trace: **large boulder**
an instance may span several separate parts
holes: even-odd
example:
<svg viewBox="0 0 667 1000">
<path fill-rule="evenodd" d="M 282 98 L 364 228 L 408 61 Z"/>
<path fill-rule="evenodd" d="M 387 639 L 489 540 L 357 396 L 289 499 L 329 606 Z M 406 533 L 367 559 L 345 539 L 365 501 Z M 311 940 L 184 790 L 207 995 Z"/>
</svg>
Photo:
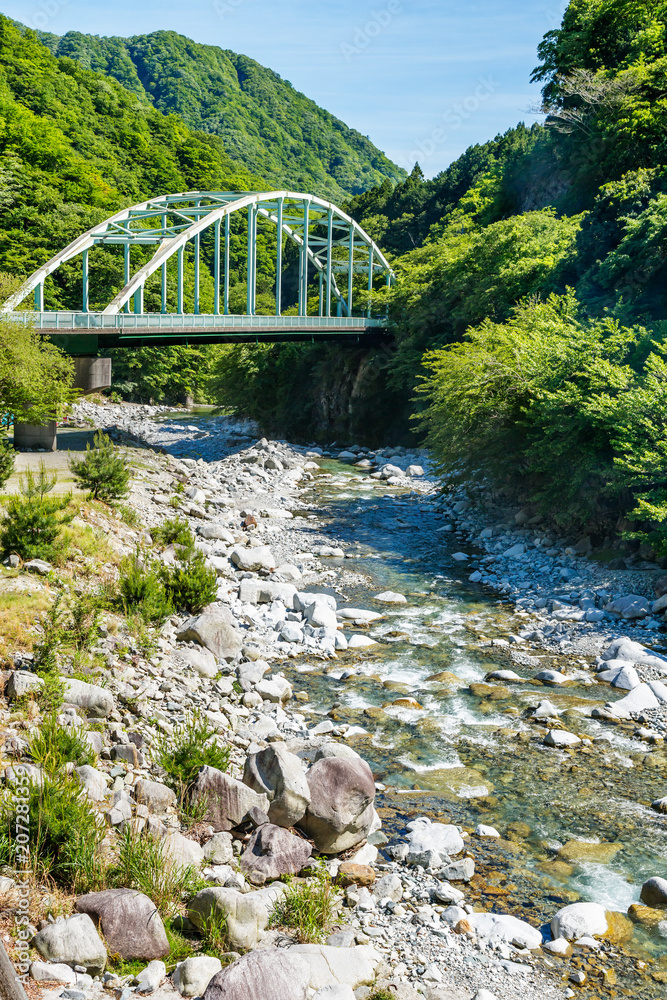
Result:
<svg viewBox="0 0 667 1000">
<path fill-rule="evenodd" d="M 234 660 L 239 654 L 243 645 L 241 635 L 231 611 L 225 606 L 220 604 L 212 604 L 207 606 L 199 616 L 193 617 L 184 622 L 177 636 L 178 640 L 185 642 L 193 641 L 209 650 L 219 661 L 226 660 Z"/>
<path fill-rule="evenodd" d="M 249 810 L 256 807 L 266 814 L 269 809 L 269 800 L 266 794 L 259 794 L 245 784 L 212 767 L 206 766 L 200 770 L 192 791 L 193 801 L 207 800 L 208 808 L 203 819 L 214 826 L 214 832 L 231 830 L 243 821 Z"/>
<path fill-rule="evenodd" d="M 307 834 L 312 837 L 318 850 L 328 854 L 335 854 L 361 843 L 369 834 L 375 818 L 374 802 L 375 790 L 373 775 L 367 763 L 361 759 L 325 758 L 312 765 L 307 774 L 311 800 L 301 825 Z"/>
<path fill-rule="evenodd" d="M 170 948 L 162 921 L 155 905 L 149 897 L 140 892 L 121 888 L 87 894 L 78 898 L 75 904 L 75 911 L 88 915 L 100 929 L 110 950 L 125 960 L 143 959 L 147 960 L 160 959 L 169 953 Z"/>
<path fill-rule="evenodd" d="M 101 975 L 105 967 L 107 959 L 106 949 L 95 927 L 93 920 L 86 914 L 77 914 L 66 919 L 47 926 L 36 935 L 33 942 L 36 949 L 47 962 L 84 967 L 89 975 Z"/>
<path fill-rule="evenodd" d="M 243 870 L 260 872 L 271 880 L 287 874 L 297 874 L 311 857 L 312 849 L 309 842 L 288 832 L 285 828 L 268 823 L 259 827 L 252 836 L 239 862 Z"/>
<path fill-rule="evenodd" d="M 602 905 L 590 902 L 580 902 L 568 905 L 560 909 L 553 917 L 551 923 L 551 928 L 554 939 L 563 938 L 570 940 L 576 940 L 581 937 L 593 937 L 606 935 L 608 928 L 608 922 L 605 909 Z"/>
<path fill-rule="evenodd" d="M 272 744 L 257 753 L 249 755 L 246 759 L 243 778 L 243 782 L 259 794 L 266 794 L 271 803 L 268 812 L 271 823 L 288 828 L 293 826 L 303 818 L 311 798 L 309 786 L 300 759 L 279 744 Z"/>
<path fill-rule="evenodd" d="M 218 663 L 215 656 L 207 649 L 196 649 L 186 646 L 177 649 L 177 654 L 178 658 L 186 662 L 201 676 L 209 678 L 214 678 L 219 671 Z"/>
<path fill-rule="evenodd" d="M 176 965 L 173 975 L 173 982 L 181 996 L 188 997 L 203 996 L 212 978 L 223 968 L 219 958 L 208 956 L 193 956 Z"/>
<path fill-rule="evenodd" d="M 175 830 L 170 830 L 162 841 L 163 849 L 163 856 L 166 862 L 181 868 L 190 866 L 199 867 L 204 859 L 204 851 L 198 842 L 187 837 Z"/>
<path fill-rule="evenodd" d="M 9 677 L 6 683 L 5 692 L 7 696 L 10 700 L 21 698 L 40 689 L 44 683 L 44 679 L 27 670 L 16 670 L 9 673 Z"/>
<path fill-rule="evenodd" d="M 339 948 L 325 945 L 311 944 L 291 946 L 288 950 L 289 955 L 298 955 L 308 963 L 310 970 L 309 986 L 316 990 L 331 985 L 349 985 L 353 990 L 360 986 L 373 983 L 375 979 L 375 971 L 381 960 L 380 954 L 371 946 L 359 946 L 347 948 Z"/>
<path fill-rule="evenodd" d="M 457 828 L 449 824 L 433 823 L 426 817 L 421 817 L 408 824 L 408 834 L 407 839 L 409 850 L 408 857 L 412 863 L 418 863 L 417 859 L 420 855 L 433 852 L 439 855 L 443 860 L 450 856 L 459 854 L 464 848 L 464 842 Z"/>
<path fill-rule="evenodd" d="M 640 898 L 647 906 L 655 908 L 667 907 L 667 880 L 660 877 L 652 877 L 643 884 Z"/>
<path fill-rule="evenodd" d="M 110 691 L 104 688 L 78 680 L 65 677 L 60 678 L 64 686 L 64 701 L 79 708 L 83 708 L 90 717 L 105 718 L 110 714 L 114 707 L 114 698 Z"/>
<path fill-rule="evenodd" d="M 627 620 L 647 617 L 651 611 L 651 606 L 648 600 L 642 596 L 631 594 L 619 598 L 607 604 L 604 610 L 608 613 Z"/>
<path fill-rule="evenodd" d="M 258 546 L 247 548 L 240 546 L 236 546 L 229 554 L 231 561 L 236 565 L 239 570 L 255 572 L 261 570 L 272 571 L 276 569 L 277 564 L 272 552 L 268 546 Z"/>
<path fill-rule="evenodd" d="M 309 965 L 301 956 L 285 949 L 266 948 L 244 956 L 217 974 L 208 985 L 203 1000 L 306 1000 L 310 973 Z"/>
<path fill-rule="evenodd" d="M 161 814 L 177 805 L 177 797 L 175 792 L 165 784 L 147 779 L 138 779 L 134 786 L 136 800 L 138 804 L 146 805 L 152 813 Z"/>
<path fill-rule="evenodd" d="M 227 943 L 231 949 L 242 950 L 255 948 L 263 938 L 273 909 L 287 887 L 279 882 L 271 886 L 247 893 L 242 893 L 233 888 L 215 887 L 208 887 L 199 892 L 188 905 L 188 917 L 198 929 L 203 930 L 212 918 L 225 921 L 226 927 Z"/>
<path fill-rule="evenodd" d="M 506 915 L 490 913 L 471 914 L 468 918 L 473 925 L 478 936 L 493 943 L 501 942 L 513 945 L 518 948 L 526 948 L 532 950 L 542 947 L 542 935 L 540 931 L 528 923 L 510 915 Z"/>
</svg>

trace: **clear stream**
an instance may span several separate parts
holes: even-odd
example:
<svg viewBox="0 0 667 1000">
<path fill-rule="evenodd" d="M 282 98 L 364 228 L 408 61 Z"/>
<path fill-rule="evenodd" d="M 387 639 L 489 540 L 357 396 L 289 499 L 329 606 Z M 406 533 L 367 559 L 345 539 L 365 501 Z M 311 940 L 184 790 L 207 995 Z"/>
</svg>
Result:
<svg viewBox="0 0 667 1000">
<path fill-rule="evenodd" d="M 585 717 L 581 709 L 621 697 L 604 684 L 553 689 L 533 680 L 537 668 L 508 663 L 499 648 L 482 648 L 483 642 L 518 631 L 527 621 L 517 618 L 513 607 L 442 569 L 448 562 L 434 532 L 443 519 L 415 493 L 371 486 L 351 467 L 326 461 L 310 490 L 304 493 L 316 532 L 326 526 L 357 558 L 331 561 L 345 572 L 337 593 L 348 605 L 383 612 L 381 621 L 356 630 L 383 643 L 355 656 L 343 654 L 331 666 L 305 659 L 288 668 L 319 710 L 369 731 L 351 741 L 389 790 L 382 800 L 390 827 L 402 828 L 406 815 L 426 812 L 468 825 L 481 822 L 498 827 L 503 837 L 501 844 L 481 852 L 486 904 L 536 922 L 548 921 L 559 907 L 576 899 L 591 900 L 623 913 L 638 900 L 643 880 L 667 873 L 667 822 L 649 808 L 652 800 L 667 793 L 667 754 L 649 748 L 625 730 Z M 567 754 L 541 745 L 542 731 L 522 716 L 546 697 L 562 711 L 562 727 L 593 739 L 591 747 Z M 667 940 L 636 926 L 629 951 L 657 959 L 667 952 Z M 510 666 L 526 683 L 469 689 L 491 670 Z M 408 605 L 386 606 L 372 598 L 385 589 L 406 594 Z M 660 986 L 654 985 L 642 995 L 663 996 Z M 548 655 L 539 665 L 551 666 Z"/>
</svg>

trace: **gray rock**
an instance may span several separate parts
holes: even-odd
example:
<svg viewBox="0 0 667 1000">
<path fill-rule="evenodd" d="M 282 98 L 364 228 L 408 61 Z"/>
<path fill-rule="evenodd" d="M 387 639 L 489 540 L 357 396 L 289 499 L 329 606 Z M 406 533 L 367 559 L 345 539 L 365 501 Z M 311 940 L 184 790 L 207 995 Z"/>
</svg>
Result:
<svg viewBox="0 0 667 1000">
<path fill-rule="evenodd" d="M 312 850 L 308 841 L 296 836 L 282 827 L 268 823 L 257 828 L 240 859 L 241 868 L 246 871 L 262 872 L 268 879 L 275 879 L 285 875 L 296 875 L 311 857 Z"/>
<path fill-rule="evenodd" d="M 203 996 L 211 980 L 223 968 L 219 958 L 208 956 L 193 956 L 177 964 L 173 974 L 173 981 L 181 996 L 188 997 Z"/>
<path fill-rule="evenodd" d="M 214 678 L 219 671 L 218 663 L 213 653 L 206 649 L 195 649 L 185 646 L 177 649 L 177 656 L 188 664 L 201 676 L 209 678 Z"/>
<path fill-rule="evenodd" d="M 160 985 L 166 977 L 166 968 L 165 963 L 159 960 L 153 960 L 136 976 L 135 981 L 139 987 L 139 992 L 154 992 Z"/>
<path fill-rule="evenodd" d="M 233 534 L 223 525 L 214 523 L 210 523 L 199 527 L 198 532 L 202 538 L 210 540 L 219 540 L 224 542 L 228 545 L 235 545 L 235 540 Z"/>
<path fill-rule="evenodd" d="M 256 948 L 265 935 L 271 914 L 277 902 L 285 892 L 286 886 L 281 883 L 250 892 L 244 893 L 232 888 L 218 887 L 208 887 L 197 894 L 188 906 L 188 917 L 198 929 L 203 930 L 212 917 L 225 920 L 227 928 L 227 939 L 230 949 L 241 950 Z"/>
<path fill-rule="evenodd" d="M 385 591 L 375 595 L 375 600 L 383 603 L 394 604 L 407 604 L 407 599 L 403 594 L 390 591 Z"/>
<path fill-rule="evenodd" d="M 371 829 L 375 815 L 374 805 L 375 789 L 373 775 L 367 763 L 361 759 L 325 758 L 313 764 L 307 775 L 311 799 L 304 819 L 301 824 L 306 833 L 314 839 L 316 847 L 324 853 L 335 854 L 354 846 L 366 839 Z"/>
<path fill-rule="evenodd" d="M 51 564 L 46 561 L 39 559 L 32 559 L 24 564 L 24 569 L 29 572 L 34 572 L 40 575 L 47 575 L 52 571 L 53 567 Z"/>
<path fill-rule="evenodd" d="M 61 680 L 64 685 L 64 701 L 85 710 L 88 715 L 103 718 L 107 717 L 114 708 L 114 698 L 110 691 L 95 685 L 78 680 L 62 677 Z"/>
<path fill-rule="evenodd" d="M 32 979 L 38 982 L 57 982 L 69 985 L 76 985 L 77 975 L 68 964 L 57 964 L 40 961 L 33 961 L 30 967 L 30 975 Z"/>
<path fill-rule="evenodd" d="M 32 672 L 21 670 L 11 671 L 5 689 L 8 699 L 15 700 L 38 690 L 43 686 L 44 682 L 42 678 Z"/>
<path fill-rule="evenodd" d="M 169 954 L 170 948 L 162 921 L 154 903 L 144 894 L 133 890 L 118 888 L 84 895 L 76 900 L 75 909 L 78 913 L 87 914 L 100 929 L 109 948 L 125 960 L 143 959 L 147 960 L 160 959 Z"/>
<path fill-rule="evenodd" d="M 215 832 L 230 830 L 242 822 L 249 809 L 255 806 L 268 814 L 269 808 L 269 800 L 265 794 L 258 794 L 247 785 L 214 768 L 206 766 L 201 769 L 193 789 L 193 801 L 207 800 L 208 806 L 204 819 L 213 825 Z"/>
<path fill-rule="evenodd" d="M 237 566 L 239 570 L 255 572 L 262 570 L 272 571 L 276 569 L 277 564 L 272 552 L 268 546 L 257 546 L 249 548 L 238 546 L 231 550 L 230 557 L 231 561 Z"/>
<path fill-rule="evenodd" d="M 667 907 L 667 879 L 659 877 L 652 877 L 643 884 L 641 892 L 641 899 L 647 906 L 656 908 Z"/>
<path fill-rule="evenodd" d="M 241 634 L 229 609 L 225 606 L 218 604 L 212 604 L 207 606 L 200 615 L 189 619 L 182 626 L 177 635 L 178 640 L 185 642 L 194 641 L 208 649 L 215 656 L 218 661 L 227 661 L 236 659 L 240 652 L 243 644 Z"/>
<path fill-rule="evenodd" d="M 163 857 L 175 865 L 181 867 L 193 866 L 198 868 L 204 860 L 204 852 L 201 846 L 195 841 L 186 837 L 178 831 L 170 831 L 163 841 Z"/>
<path fill-rule="evenodd" d="M 290 947 L 287 951 L 291 955 L 296 954 L 304 958 L 310 967 L 309 986 L 316 990 L 331 985 L 347 985 L 354 989 L 374 982 L 376 969 L 380 962 L 380 955 L 370 946 L 360 946 L 344 949 L 315 944 L 304 944 Z"/>
<path fill-rule="evenodd" d="M 480 938 L 494 942 L 502 942 L 513 945 L 518 948 L 526 948 L 532 950 L 542 947 L 542 935 L 540 931 L 528 923 L 510 915 L 506 915 L 491 913 L 472 913 L 469 918 Z"/>
<path fill-rule="evenodd" d="M 151 813 L 164 814 L 168 809 L 176 807 L 177 801 L 176 793 L 166 785 L 162 783 L 145 779 L 138 779 L 134 786 L 136 802 L 147 806 Z"/>
<path fill-rule="evenodd" d="M 390 898 L 393 902 L 398 902 L 402 899 L 403 891 L 402 883 L 399 877 L 395 874 L 387 874 L 375 882 L 372 888 L 372 895 L 378 899 Z"/>
<path fill-rule="evenodd" d="M 265 749 L 246 758 L 243 782 L 259 794 L 265 793 L 270 801 L 268 815 L 271 823 L 288 828 L 293 826 L 302 819 L 310 802 L 310 789 L 300 759 L 278 744 L 272 744 Z"/>
<path fill-rule="evenodd" d="M 647 617 L 651 611 L 651 606 L 647 599 L 642 596 L 632 594 L 620 598 L 607 604 L 604 609 L 608 613 L 628 620 Z"/>
<path fill-rule="evenodd" d="M 74 768 L 73 774 L 83 787 L 88 797 L 94 801 L 101 801 L 105 798 L 109 781 L 109 777 L 104 773 L 89 765 L 84 765 Z"/>
<path fill-rule="evenodd" d="M 442 855 L 455 855 L 464 850 L 464 842 L 459 832 L 455 826 L 447 824 L 432 823 L 428 818 L 421 817 L 408 824 L 408 832 L 407 840 L 410 853 L 416 853 L 429 850 L 437 851 Z"/>
<path fill-rule="evenodd" d="M 295 586 L 291 583 L 254 579 L 242 579 L 239 586 L 239 599 L 244 603 L 259 604 L 270 603 L 276 600 L 281 601 L 290 610 L 294 610 L 294 599 L 297 591 Z"/>
<path fill-rule="evenodd" d="M 265 660 L 258 659 L 253 661 L 240 664 L 237 668 L 237 675 L 239 683 L 243 691 L 248 692 L 257 684 L 261 681 L 264 675 L 271 669 L 269 665 Z"/>
<path fill-rule="evenodd" d="M 93 922 L 88 914 L 77 914 L 66 919 L 47 926 L 34 937 L 34 945 L 41 956 L 47 961 L 53 963 L 84 967 L 88 973 L 94 976 L 102 974 L 107 960 L 107 953 Z"/>
<path fill-rule="evenodd" d="M 581 742 L 580 738 L 575 735 L 564 730 L 551 730 L 544 739 L 544 744 L 551 747 L 563 749 L 580 744 Z"/>
<path fill-rule="evenodd" d="M 608 704 L 608 708 L 615 717 L 625 719 L 629 719 L 633 713 L 641 712 L 658 708 L 660 703 L 647 683 L 642 683 L 633 689 L 628 695 L 614 703 Z"/>
<path fill-rule="evenodd" d="M 220 972 L 211 980 L 204 996 L 204 1000 L 306 1000 L 310 971 L 308 963 L 299 955 L 291 953 L 291 949 L 280 949 L 266 948 L 244 956 Z"/>
<path fill-rule="evenodd" d="M 458 881 L 469 882 L 474 875 L 475 867 L 473 859 L 466 857 L 446 865 L 439 871 L 439 876 L 445 880 L 454 882 Z"/>
<path fill-rule="evenodd" d="M 255 691 L 262 696 L 262 699 L 278 704 L 291 699 L 293 694 L 292 688 L 290 684 L 284 677 L 277 676 L 273 676 L 269 678 L 264 678 L 256 684 Z"/>
<path fill-rule="evenodd" d="M 602 936 L 607 932 L 608 924 L 605 909 L 601 904 L 585 902 L 578 902 L 563 907 L 552 917 L 551 928 L 554 939 L 561 937 L 571 941 L 576 940 L 584 936 Z"/>
<path fill-rule="evenodd" d="M 233 839 L 230 833 L 226 832 L 219 832 L 214 834 L 210 840 L 205 843 L 203 847 L 205 860 L 210 864 L 219 865 L 228 864 L 234 860 Z"/>
</svg>

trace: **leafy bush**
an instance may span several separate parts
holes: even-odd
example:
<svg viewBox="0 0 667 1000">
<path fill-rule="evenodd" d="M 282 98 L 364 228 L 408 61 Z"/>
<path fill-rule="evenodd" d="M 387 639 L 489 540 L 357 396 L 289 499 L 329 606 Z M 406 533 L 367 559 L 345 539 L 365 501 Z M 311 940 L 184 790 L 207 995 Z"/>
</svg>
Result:
<svg viewBox="0 0 667 1000">
<path fill-rule="evenodd" d="M 87 443 L 85 457 L 79 460 L 70 455 L 69 468 L 81 485 L 89 490 L 92 498 L 102 500 L 107 502 L 124 498 L 129 493 L 129 482 L 131 474 L 128 462 L 118 451 L 108 436 L 100 430 L 95 434 L 93 450 Z"/>
<path fill-rule="evenodd" d="M 335 905 L 336 897 L 327 872 L 320 869 L 312 879 L 292 882 L 274 909 L 271 919 L 271 925 L 288 928 L 296 932 L 299 943 L 321 943 L 329 932 L 335 916 Z"/>
<path fill-rule="evenodd" d="M 138 552 L 131 556 L 124 557 L 120 565 L 118 587 L 119 601 L 126 614 L 137 615 L 147 623 L 159 624 L 173 612 L 173 606 L 159 570 L 151 562 L 145 563 Z"/>
<path fill-rule="evenodd" d="M 11 785 L 7 788 L 1 803 L 1 824 L 7 834 L 13 855 L 20 853 L 21 847 L 17 840 L 17 821 L 19 836 L 23 825 L 28 836 L 31 864 L 35 877 L 42 881 L 50 878 L 58 885 L 68 889 L 75 889 L 79 872 L 84 861 L 88 871 L 105 835 L 105 828 L 90 801 L 79 785 L 64 775 L 44 776 L 42 787 L 36 783 Z M 27 806 L 31 824 L 22 824 L 25 802 Z"/>
<path fill-rule="evenodd" d="M 52 559 L 57 551 L 57 543 L 63 527 L 75 517 L 69 510 L 72 498 L 70 493 L 63 496 L 49 496 L 57 482 L 57 472 L 50 477 L 41 461 L 37 477 L 30 468 L 20 479 L 20 493 L 10 497 L 6 504 L 6 515 L 0 535 L 0 545 L 5 553 L 15 553 L 24 559 L 41 558 L 47 560 Z"/>
<path fill-rule="evenodd" d="M 166 773 L 165 781 L 178 795 L 181 802 L 186 804 L 189 800 L 192 787 L 202 766 L 210 766 L 225 772 L 229 764 L 230 748 L 219 744 L 216 730 L 201 713 L 195 712 L 188 716 L 183 724 L 174 728 L 171 734 L 161 736 L 155 744 L 153 752 L 154 760 Z"/>
<path fill-rule="evenodd" d="M 143 836 L 133 831 L 129 823 L 125 828 L 120 845 L 118 860 L 108 871 L 108 884 L 119 887 L 135 889 L 144 893 L 154 902 L 162 916 L 172 915 L 180 902 L 195 895 L 207 884 L 201 877 L 194 866 L 180 866 L 164 855 L 164 842 L 147 835 Z"/>
<path fill-rule="evenodd" d="M 189 553 L 179 562 L 162 570 L 162 577 L 168 597 L 176 608 L 195 615 L 217 598 L 217 575 L 215 571 L 206 567 L 204 553 L 200 550 Z"/>
<path fill-rule="evenodd" d="M 165 547 L 172 544 L 179 545 L 189 551 L 194 549 L 195 540 L 192 532 L 187 523 L 184 519 L 176 517 L 176 518 L 165 520 L 151 531 L 154 542 Z"/>
<path fill-rule="evenodd" d="M 6 483 L 11 476 L 14 470 L 15 460 L 15 453 L 12 444 L 5 435 L 0 440 L 0 488 L 4 487 Z"/>
<path fill-rule="evenodd" d="M 77 727 L 60 726 L 55 711 L 51 711 L 42 721 L 39 727 L 29 740 L 29 754 L 34 763 L 39 766 L 49 775 L 55 775 L 69 762 L 73 762 L 78 766 L 86 764 L 95 765 L 96 756 L 90 745 L 82 737 L 81 729 Z"/>
</svg>

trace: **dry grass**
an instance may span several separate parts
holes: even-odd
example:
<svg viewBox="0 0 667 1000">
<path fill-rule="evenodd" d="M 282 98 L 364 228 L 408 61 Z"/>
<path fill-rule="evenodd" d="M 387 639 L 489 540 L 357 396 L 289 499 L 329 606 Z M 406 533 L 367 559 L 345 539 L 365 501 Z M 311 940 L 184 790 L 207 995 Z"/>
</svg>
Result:
<svg viewBox="0 0 667 1000">
<path fill-rule="evenodd" d="M 38 635 L 33 629 L 34 622 L 51 605 L 51 593 L 47 588 L 35 591 L 25 590 L 9 590 L 8 585 L 17 586 L 9 580 L 5 582 L 4 575 L 0 580 L 0 656 L 6 657 L 17 649 L 31 651 Z"/>
</svg>

